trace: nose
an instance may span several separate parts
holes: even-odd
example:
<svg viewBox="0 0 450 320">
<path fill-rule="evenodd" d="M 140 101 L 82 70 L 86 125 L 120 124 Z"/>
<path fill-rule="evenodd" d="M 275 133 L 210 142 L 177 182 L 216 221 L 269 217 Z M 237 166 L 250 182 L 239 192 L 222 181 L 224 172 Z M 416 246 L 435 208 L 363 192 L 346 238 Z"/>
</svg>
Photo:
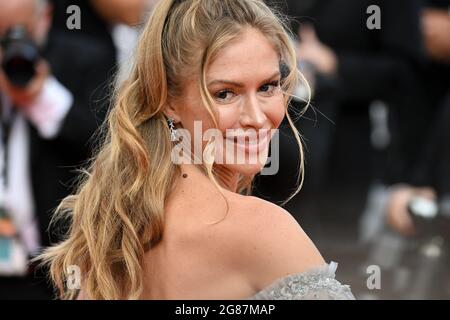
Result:
<svg viewBox="0 0 450 320">
<path fill-rule="evenodd" d="M 264 112 L 260 104 L 260 103 L 255 95 L 251 95 L 244 103 L 241 112 L 240 119 L 240 123 L 242 127 L 253 127 L 257 129 L 263 128 L 267 120 L 266 114 Z"/>
</svg>

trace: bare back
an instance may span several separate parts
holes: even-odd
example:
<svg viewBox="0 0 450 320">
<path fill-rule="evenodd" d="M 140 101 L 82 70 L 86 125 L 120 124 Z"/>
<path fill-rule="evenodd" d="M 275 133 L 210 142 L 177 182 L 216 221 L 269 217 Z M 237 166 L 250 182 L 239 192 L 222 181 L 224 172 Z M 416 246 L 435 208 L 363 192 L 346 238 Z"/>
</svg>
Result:
<svg viewBox="0 0 450 320">
<path fill-rule="evenodd" d="M 226 213 L 226 203 L 221 194 L 208 179 L 199 172 L 189 171 L 187 180 L 183 178 L 168 201 L 165 214 L 166 223 L 163 240 L 145 254 L 145 289 L 141 298 L 148 299 L 242 299 L 248 298 L 278 278 L 290 274 L 303 271 L 324 263 L 323 258 L 292 216 L 281 208 L 257 198 L 244 196 L 222 189 L 230 209 L 225 219 L 217 224 L 210 223 L 222 220 Z"/>
<path fill-rule="evenodd" d="M 229 206 L 228 216 L 218 224 L 210 224 L 222 219 L 226 213 L 226 203 L 222 196 L 209 180 L 200 173 L 192 171 L 188 173 L 188 179 L 181 179 L 179 185 L 168 201 L 165 214 L 166 222 L 163 239 L 159 244 L 147 252 L 145 256 L 145 287 L 142 299 L 237 299 L 247 297 L 255 293 L 255 289 L 251 287 L 244 275 L 240 270 L 235 248 L 234 236 L 237 231 L 234 224 L 243 222 L 237 218 L 245 212 L 240 212 L 240 206 L 238 198 L 246 198 L 224 190 Z"/>
</svg>

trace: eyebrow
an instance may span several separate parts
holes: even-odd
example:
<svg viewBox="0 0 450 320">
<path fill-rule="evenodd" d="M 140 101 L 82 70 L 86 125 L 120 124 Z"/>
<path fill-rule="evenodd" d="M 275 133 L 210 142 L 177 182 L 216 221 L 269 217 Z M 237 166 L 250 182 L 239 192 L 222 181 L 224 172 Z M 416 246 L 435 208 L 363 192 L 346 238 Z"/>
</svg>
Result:
<svg viewBox="0 0 450 320">
<path fill-rule="evenodd" d="M 226 84 L 241 88 L 245 86 L 243 83 L 241 83 L 229 80 L 223 80 L 217 79 L 219 80 L 214 80 L 208 83 L 207 86 L 209 86 L 217 84 Z M 269 81 L 274 78 L 281 75 L 280 71 L 277 71 L 271 76 L 262 81 L 262 83 Z"/>
</svg>

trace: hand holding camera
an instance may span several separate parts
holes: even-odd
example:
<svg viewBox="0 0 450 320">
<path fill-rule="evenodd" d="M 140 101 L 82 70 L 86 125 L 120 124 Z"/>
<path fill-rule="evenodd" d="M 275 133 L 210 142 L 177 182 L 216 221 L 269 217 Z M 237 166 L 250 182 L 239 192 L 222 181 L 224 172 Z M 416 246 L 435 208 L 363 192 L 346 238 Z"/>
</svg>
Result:
<svg viewBox="0 0 450 320">
<path fill-rule="evenodd" d="M 432 188 L 426 187 L 414 187 L 406 185 L 401 185 L 391 189 L 391 191 L 386 210 L 387 217 L 387 222 L 391 228 L 406 236 L 412 236 L 417 234 L 417 228 L 415 220 L 426 219 L 432 219 L 437 215 L 436 194 Z"/>
</svg>

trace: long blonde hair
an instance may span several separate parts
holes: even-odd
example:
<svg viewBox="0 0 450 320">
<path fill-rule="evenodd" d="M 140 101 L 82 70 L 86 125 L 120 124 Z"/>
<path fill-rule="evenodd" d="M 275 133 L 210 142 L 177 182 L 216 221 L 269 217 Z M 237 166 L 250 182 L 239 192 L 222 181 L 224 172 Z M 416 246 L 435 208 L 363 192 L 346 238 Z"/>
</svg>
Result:
<svg viewBox="0 0 450 320">
<path fill-rule="evenodd" d="M 165 202 L 179 175 L 179 167 L 171 162 L 172 143 L 166 117 L 162 111 L 169 98 L 181 95 L 181 80 L 193 74 L 199 74 L 199 86 L 204 105 L 215 122 L 212 99 L 205 85 L 205 73 L 207 67 L 219 50 L 238 37 L 245 27 L 252 27 L 263 33 L 273 44 L 279 52 L 280 61 L 288 67 L 288 73 L 281 84 L 285 94 L 286 114 L 297 139 L 302 154 L 300 138 L 286 110 L 299 77 L 296 65 L 296 55 L 287 31 L 286 24 L 260 0 L 160 0 L 151 15 L 140 38 L 133 67 L 130 76 L 116 91 L 113 104 L 105 124 L 105 134 L 97 155 L 82 176 L 76 194 L 65 198 L 57 208 L 55 218 L 70 217 L 71 221 L 67 237 L 64 241 L 45 250 L 39 258 L 49 268 L 51 277 L 62 298 L 73 298 L 77 292 L 67 287 L 67 271 L 70 266 L 78 266 L 82 276 L 82 285 L 85 296 L 92 299 L 139 299 L 143 289 L 143 254 L 161 240 L 163 232 Z M 253 177 L 244 177 L 240 180 L 239 191 L 250 190 Z M 216 183 L 212 166 L 204 171 Z"/>
</svg>

